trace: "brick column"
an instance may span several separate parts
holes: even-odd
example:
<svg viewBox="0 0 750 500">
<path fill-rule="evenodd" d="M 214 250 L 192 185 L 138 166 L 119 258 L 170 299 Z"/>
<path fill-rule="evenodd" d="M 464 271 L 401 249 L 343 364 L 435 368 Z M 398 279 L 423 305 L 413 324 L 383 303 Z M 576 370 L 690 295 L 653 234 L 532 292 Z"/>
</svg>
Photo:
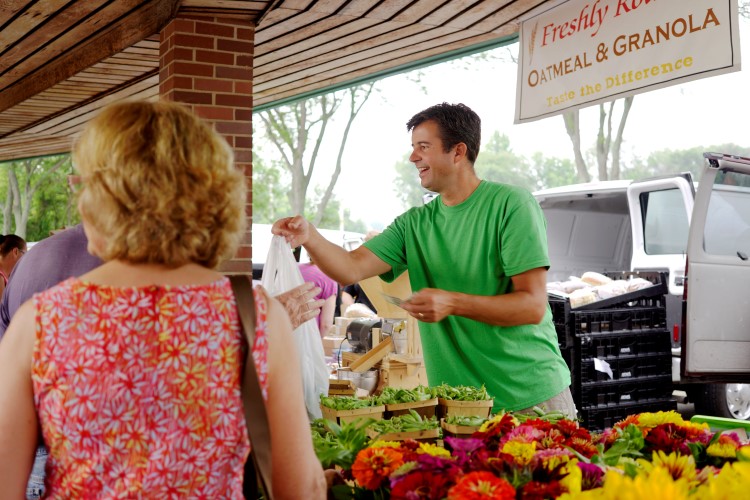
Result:
<svg viewBox="0 0 750 500">
<path fill-rule="evenodd" d="M 234 151 L 236 166 L 244 172 L 249 186 L 252 178 L 251 138 L 252 134 L 252 67 L 255 26 L 252 21 L 240 18 L 195 14 L 180 14 L 162 30 L 160 44 L 160 98 L 183 103 L 191 107 L 196 114 L 214 124 L 215 129 L 224 136 Z M 227 273 L 252 273 L 250 227 L 234 259 L 224 264 L 220 270 Z M 252 215 L 251 194 L 249 189 L 246 209 L 249 222 Z"/>
</svg>

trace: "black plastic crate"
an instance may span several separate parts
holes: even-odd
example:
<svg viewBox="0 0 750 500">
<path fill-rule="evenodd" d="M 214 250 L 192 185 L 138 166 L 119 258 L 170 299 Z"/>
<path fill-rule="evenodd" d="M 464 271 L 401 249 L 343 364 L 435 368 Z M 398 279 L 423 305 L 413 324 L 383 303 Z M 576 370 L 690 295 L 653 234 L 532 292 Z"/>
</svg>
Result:
<svg viewBox="0 0 750 500">
<path fill-rule="evenodd" d="M 558 338 L 558 343 L 561 348 L 565 348 L 573 345 L 573 333 L 571 330 L 570 305 L 568 300 L 554 296 L 548 295 L 548 300 L 551 310 L 554 324 Z"/>
<path fill-rule="evenodd" d="M 565 348 L 560 348 L 562 356 L 569 368 L 571 376 L 571 391 L 574 393 L 577 386 L 580 375 L 580 368 L 576 368 L 579 364 L 579 357 L 577 354 L 577 350 L 573 347 L 569 347 Z"/>
<path fill-rule="evenodd" d="M 665 399 L 660 401 L 656 401 L 644 404 L 626 404 L 614 407 L 600 408 L 595 408 L 579 410 L 579 416 L 582 426 L 591 431 L 600 432 L 612 427 L 619 422 L 631 415 L 649 412 L 655 413 L 661 411 L 675 411 L 677 407 L 676 401 L 670 399 Z"/>
<path fill-rule="evenodd" d="M 667 274 L 660 272 L 644 272 L 640 273 L 623 272 L 619 273 L 605 273 L 613 279 L 626 279 L 637 276 L 650 280 L 654 286 L 608 299 L 598 301 L 575 309 L 571 308 L 569 300 L 548 294 L 548 298 L 558 339 L 558 343 L 561 348 L 574 346 L 574 335 L 587 333 L 666 329 L 666 312 Z"/>
<path fill-rule="evenodd" d="M 616 406 L 624 404 L 643 403 L 665 400 L 670 398 L 673 390 L 671 374 L 666 376 L 642 377 L 636 379 L 598 382 L 582 382 L 578 384 L 578 398 L 577 405 L 582 409 L 588 409 L 594 407 L 601 407 Z"/>
<path fill-rule="evenodd" d="M 581 311 L 605 309 L 617 308 L 618 309 L 636 307 L 664 307 L 665 303 L 664 299 L 664 295 L 668 293 L 668 273 L 662 272 L 626 272 L 613 272 L 603 273 L 608 277 L 615 279 L 620 279 L 627 280 L 631 278 L 638 277 L 651 281 L 654 285 L 643 289 L 606 299 L 600 300 L 572 309 L 574 311 Z"/>
<path fill-rule="evenodd" d="M 660 331 L 634 331 L 615 333 L 596 333 L 576 335 L 575 346 L 581 359 L 594 358 L 615 358 L 625 356 L 630 356 L 650 354 L 671 354 L 671 333 L 667 330 Z"/>
<path fill-rule="evenodd" d="M 597 358 L 607 363 L 612 372 L 612 379 L 607 372 L 597 371 L 594 358 L 579 358 L 574 360 L 573 365 L 569 364 L 576 373 L 580 383 L 609 381 L 610 380 L 627 380 L 648 377 L 671 375 L 671 364 L 672 358 L 671 353 L 662 353 L 658 354 L 649 354 L 637 356 L 626 356 L 615 358 Z"/>
<path fill-rule="evenodd" d="M 644 299 L 640 299 L 639 302 L 649 302 L 653 304 L 627 308 L 584 311 L 571 311 L 571 326 L 576 334 L 649 330 L 661 330 L 666 329 L 666 319 L 665 296 Z"/>
</svg>

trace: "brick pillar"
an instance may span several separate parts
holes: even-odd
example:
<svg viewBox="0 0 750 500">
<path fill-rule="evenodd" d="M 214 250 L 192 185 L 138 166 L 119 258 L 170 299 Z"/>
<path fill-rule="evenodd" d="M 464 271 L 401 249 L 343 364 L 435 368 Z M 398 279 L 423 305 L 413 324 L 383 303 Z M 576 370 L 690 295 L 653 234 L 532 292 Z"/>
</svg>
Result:
<svg viewBox="0 0 750 500">
<path fill-rule="evenodd" d="M 236 166 L 245 173 L 248 186 L 252 184 L 251 142 L 252 128 L 252 69 L 254 34 L 255 27 L 252 21 L 233 17 L 192 14 L 180 14 L 162 30 L 160 44 L 160 99 L 184 103 L 200 116 L 213 124 L 216 130 L 224 136 L 234 151 Z M 250 227 L 234 259 L 224 264 L 220 270 L 227 273 L 252 273 Z M 251 194 L 249 189 L 246 209 L 249 222 L 252 214 Z"/>
</svg>

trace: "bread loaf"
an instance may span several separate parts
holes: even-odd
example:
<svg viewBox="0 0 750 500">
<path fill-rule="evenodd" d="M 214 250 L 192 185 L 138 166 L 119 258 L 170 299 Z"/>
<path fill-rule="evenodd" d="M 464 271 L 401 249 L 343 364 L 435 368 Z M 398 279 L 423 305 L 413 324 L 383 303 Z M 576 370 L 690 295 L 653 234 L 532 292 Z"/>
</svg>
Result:
<svg viewBox="0 0 750 500">
<path fill-rule="evenodd" d="M 569 297 L 570 303 L 571 308 L 576 308 L 596 301 L 597 297 L 591 290 L 587 289 L 579 289 L 571 293 Z"/>
<path fill-rule="evenodd" d="M 602 274 L 596 272 L 588 271 L 581 276 L 581 280 L 587 283 L 592 286 L 597 286 L 606 284 L 612 281 L 612 279 Z"/>
</svg>

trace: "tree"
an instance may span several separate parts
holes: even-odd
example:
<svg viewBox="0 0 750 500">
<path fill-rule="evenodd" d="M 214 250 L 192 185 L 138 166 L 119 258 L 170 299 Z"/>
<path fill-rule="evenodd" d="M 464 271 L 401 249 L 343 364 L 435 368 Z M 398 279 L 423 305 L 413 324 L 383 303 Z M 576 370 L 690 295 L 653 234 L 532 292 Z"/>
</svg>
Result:
<svg viewBox="0 0 750 500">
<path fill-rule="evenodd" d="M 271 166 L 255 151 L 253 157 L 253 180 L 252 189 L 253 219 L 254 223 L 271 224 L 280 218 L 294 215 L 301 212 L 294 212 L 291 208 L 287 194 L 288 190 L 288 176 L 283 175 L 284 171 L 278 162 L 270 161 Z M 343 209 L 340 202 L 335 195 L 331 195 L 319 223 L 320 228 L 337 228 L 360 232 L 367 232 L 366 224 L 360 220 L 352 220 L 348 210 Z M 313 196 L 307 196 L 304 213 L 311 213 L 316 212 L 324 192 L 317 186 Z"/>
<path fill-rule="evenodd" d="M 699 146 L 687 149 L 679 150 L 666 149 L 652 152 L 645 161 L 638 159 L 634 161 L 632 166 L 623 171 L 623 178 L 636 180 L 644 178 L 676 174 L 683 172 L 690 172 L 697 181 L 703 170 L 704 164 L 703 152 L 709 152 L 726 153 L 744 156 L 750 155 L 750 148 L 731 144 L 726 144 L 707 146 Z"/>
<path fill-rule="evenodd" d="M 422 187 L 414 164 L 409 161 L 410 154 L 405 154 L 400 161 L 395 164 L 396 176 L 394 180 L 394 192 L 397 198 L 405 209 L 422 205 L 424 194 L 429 192 Z"/>
<path fill-rule="evenodd" d="M 576 183 L 576 170 L 571 160 L 552 157 L 544 157 L 541 152 L 536 152 L 533 156 L 531 161 L 533 168 L 537 175 L 538 189 L 562 186 Z"/>
<path fill-rule="evenodd" d="M 279 165 L 291 176 L 291 189 L 288 193 L 289 201 L 293 213 L 304 213 L 311 181 L 322 144 L 332 120 L 345 101 L 349 104 L 346 124 L 339 143 L 337 157 L 334 171 L 319 199 L 313 214 L 310 218 L 314 225 L 319 225 L 323 217 L 342 168 L 342 161 L 349 133 L 354 121 L 371 94 L 374 87 L 374 82 L 360 86 L 303 100 L 258 113 L 265 128 L 265 136 L 280 155 Z"/>
<path fill-rule="evenodd" d="M 597 136 L 595 144 L 598 178 L 600 180 L 619 179 L 621 170 L 620 153 L 626 122 L 635 96 L 630 96 L 622 99 L 623 108 L 620 114 L 616 134 L 613 139 L 612 133 L 615 105 L 620 100 L 614 100 L 608 103 L 599 104 L 599 123 Z M 588 166 L 581 149 L 581 138 L 579 114 L 579 110 L 563 113 L 563 119 L 567 133 L 572 143 L 578 182 L 590 182 L 591 178 Z M 609 170 L 608 165 L 610 156 L 612 161 Z"/>
<path fill-rule="evenodd" d="M 255 151 L 253 152 L 252 187 L 253 222 L 270 224 L 281 217 L 293 215 L 287 194 L 286 183 L 282 178 L 282 169 L 279 165 L 269 166 L 265 160 Z"/>
<path fill-rule="evenodd" d="M 475 163 L 475 169 L 478 177 L 491 181 L 519 186 L 533 191 L 538 187 L 536 175 L 531 170 L 526 159 L 522 156 L 517 155 L 511 150 L 509 138 L 496 130 L 480 152 Z"/>
<path fill-rule="evenodd" d="M 13 233 L 31 241 L 48 236 L 49 231 L 71 223 L 74 219 L 72 207 L 72 194 L 67 187 L 66 177 L 73 172 L 70 155 L 57 155 L 53 156 L 33 158 L 5 163 L 2 167 L 5 171 L 4 193 L 6 198 L 2 201 L 3 227 L 3 234 Z M 27 232 L 31 216 L 36 216 L 32 224 L 33 232 Z"/>
</svg>

